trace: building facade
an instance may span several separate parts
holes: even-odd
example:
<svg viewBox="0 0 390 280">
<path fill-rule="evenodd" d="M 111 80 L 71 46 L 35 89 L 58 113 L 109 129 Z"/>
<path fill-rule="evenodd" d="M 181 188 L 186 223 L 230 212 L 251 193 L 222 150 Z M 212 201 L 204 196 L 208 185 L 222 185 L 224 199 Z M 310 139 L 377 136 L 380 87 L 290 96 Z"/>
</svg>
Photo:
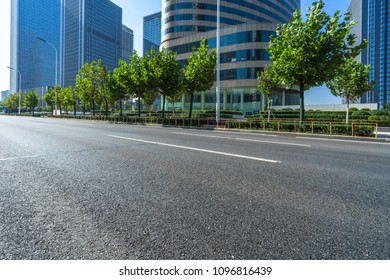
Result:
<svg viewBox="0 0 390 280">
<path fill-rule="evenodd" d="M 75 79 L 80 68 L 87 62 L 91 62 L 95 60 L 101 59 L 105 67 L 110 71 L 117 67 L 118 59 L 122 58 L 122 9 L 108 0 L 62 0 L 62 24 L 61 28 L 62 66 L 62 86 L 66 87 L 75 84 Z"/>
<path fill-rule="evenodd" d="M 220 18 L 221 27 L 220 32 L 220 42 L 221 50 L 220 57 L 221 69 L 220 73 L 221 81 L 221 110 L 238 110 L 246 114 L 257 114 L 264 106 L 263 98 L 257 89 L 257 75 L 270 61 L 269 55 L 265 49 L 268 44 L 270 35 L 275 34 L 277 24 L 288 23 L 295 10 L 300 8 L 300 0 L 221 0 L 220 9 L 221 13 Z M 216 48 L 217 6 L 215 0 L 202 0 L 196 1 L 170 0 L 163 2 L 162 13 L 162 46 L 177 53 L 177 58 L 183 66 L 189 57 L 194 46 L 199 47 L 201 39 L 205 38 L 210 49 Z M 194 96 L 194 109 L 210 109 L 215 108 L 216 101 L 215 86 L 210 91 L 199 93 Z M 300 98 L 296 94 L 288 91 L 275 96 L 273 105 L 298 104 Z M 185 108 L 189 106 L 189 96 L 184 96 L 180 107 Z"/>
<path fill-rule="evenodd" d="M 357 37 L 358 44 L 364 39 L 368 40 L 368 47 L 362 53 L 358 59 L 361 63 L 370 65 L 370 80 L 375 82 L 374 90 L 363 95 L 359 102 L 364 103 L 378 103 L 381 110 L 386 104 L 390 103 L 390 41 L 390 0 L 352 0 L 348 9 L 352 14 L 352 18 L 359 23 L 352 31 Z"/>
<path fill-rule="evenodd" d="M 134 34 L 133 30 L 124 25 L 122 25 L 122 60 L 126 61 L 128 64 L 130 60 L 129 58 L 132 54 L 134 49 Z"/>
<path fill-rule="evenodd" d="M 150 52 L 153 49 L 158 52 L 160 47 L 161 41 L 161 12 L 159 12 L 144 17 L 143 22 L 143 54 L 144 56 L 146 52 Z"/>
<path fill-rule="evenodd" d="M 10 70 L 10 86 L 11 92 L 17 92 L 21 83 L 21 91 L 43 86 L 54 86 L 56 81 L 55 72 L 58 75 L 60 68 L 60 29 L 61 7 L 61 0 L 11 0 L 11 50 L 10 67 L 14 70 Z M 44 39 L 47 43 L 37 39 L 37 37 Z M 56 50 L 57 52 L 57 62 L 56 59 Z"/>
<path fill-rule="evenodd" d="M 6 99 L 10 92 L 11 91 L 7 90 L 5 91 L 1 91 L 0 101 L 2 101 L 2 102 Z"/>
</svg>

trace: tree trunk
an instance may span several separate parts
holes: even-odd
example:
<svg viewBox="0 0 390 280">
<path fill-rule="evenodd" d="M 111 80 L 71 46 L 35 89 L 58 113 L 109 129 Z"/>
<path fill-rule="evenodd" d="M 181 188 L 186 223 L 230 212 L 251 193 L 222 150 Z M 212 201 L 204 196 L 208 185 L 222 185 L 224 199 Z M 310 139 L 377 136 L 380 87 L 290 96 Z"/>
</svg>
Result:
<svg viewBox="0 0 390 280">
<path fill-rule="evenodd" d="M 73 106 L 74 108 L 74 116 L 76 116 L 76 104 L 75 102 Z"/>
<path fill-rule="evenodd" d="M 123 114 L 122 107 L 122 100 L 119 101 L 120 107 L 120 116 L 124 115 Z"/>
<path fill-rule="evenodd" d="M 93 100 L 92 103 L 93 116 L 95 116 L 95 103 Z"/>
<path fill-rule="evenodd" d="M 189 117 L 191 120 L 192 116 L 193 104 L 194 93 L 191 93 L 190 96 L 190 106 Z"/>
<path fill-rule="evenodd" d="M 270 122 L 270 99 L 271 98 L 267 97 L 267 104 L 268 118 L 268 122 Z"/>
<path fill-rule="evenodd" d="M 85 116 L 86 109 L 85 104 L 84 102 L 83 107 L 83 115 Z"/>
<path fill-rule="evenodd" d="M 138 116 L 141 117 L 141 101 L 139 95 L 138 98 Z"/>
<path fill-rule="evenodd" d="M 346 109 L 346 124 L 350 123 L 349 122 L 349 100 L 347 100 Z"/>
<path fill-rule="evenodd" d="M 304 100 L 304 83 L 301 83 L 300 86 L 300 115 L 299 124 L 299 128 L 302 129 L 304 120 L 305 118 Z"/>
<path fill-rule="evenodd" d="M 105 102 L 105 108 L 106 114 L 105 114 L 107 118 L 108 114 L 108 102 L 106 98 L 104 98 Z"/>
<path fill-rule="evenodd" d="M 163 98 L 162 113 L 162 118 L 166 117 L 165 116 L 165 104 L 166 98 L 165 100 L 165 95 L 163 95 L 162 98 Z"/>
</svg>

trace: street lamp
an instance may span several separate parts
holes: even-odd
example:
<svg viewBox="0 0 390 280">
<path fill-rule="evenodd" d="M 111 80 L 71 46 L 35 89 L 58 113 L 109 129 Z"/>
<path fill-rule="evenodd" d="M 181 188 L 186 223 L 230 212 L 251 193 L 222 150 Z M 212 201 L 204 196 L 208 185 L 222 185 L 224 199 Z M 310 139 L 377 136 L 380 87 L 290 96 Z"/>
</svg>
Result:
<svg viewBox="0 0 390 280">
<path fill-rule="evenodd" d="M 59 84 L 58 83 L 58 64 L 57 66 L 58 60 L 58 53 L 57 49 L 53 44 L 46 40 L 40 37 L 35 37 L 39 40 L 50 45 L 55 51 L 55 85 Z M 56 93 L 55 110 L 55 115 L 57 115 L 57 106 L 58 100 L 57 91 Z"/>
<path fill-rule="evenodd" d="M 217 56 L 216 75 L 217 75 L 216 80 L 216 116 L 217 126 L 218 126 L 220 119 L 220 0 L 217 0 L 217 24 L 216 41 L 217 47 L 216 45 L 217 51 Z"/>
<path fill-rule="evenodd" d="M 19 101 L 18 110 L 18 114 L 21 115 L 21 73 L 18 69 L 17 71 L 16 69 L 9 66 L 6 67 L 9 68 L 11 70 L 18 72 L 19 76 L 19 91 L 18 89 L 19 95 Z"/>
</svg>

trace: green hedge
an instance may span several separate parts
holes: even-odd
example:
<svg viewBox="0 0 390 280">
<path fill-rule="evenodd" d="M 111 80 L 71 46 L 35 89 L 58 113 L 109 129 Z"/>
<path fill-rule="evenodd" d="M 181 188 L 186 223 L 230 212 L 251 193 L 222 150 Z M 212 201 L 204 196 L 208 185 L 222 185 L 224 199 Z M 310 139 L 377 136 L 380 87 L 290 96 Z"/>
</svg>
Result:
<svg viewBox="0 0 390 280">
<path fill-rule="evenodd" d="M 230 129 L 243 129 L 272 131 L 287 132 L 298 132 L 319 134 L 336 135 L 356 136 L 373 137 L 375 130 L 375 125 L 361 124 L 326 123 L 305 122 L 300 130 L 298 122 L 281 121 L 274 121 L 268 122 L 265 120 L 254 120 L 252 119 L 248 121 L 228 121 L 226 127 Z"/>
</svg>

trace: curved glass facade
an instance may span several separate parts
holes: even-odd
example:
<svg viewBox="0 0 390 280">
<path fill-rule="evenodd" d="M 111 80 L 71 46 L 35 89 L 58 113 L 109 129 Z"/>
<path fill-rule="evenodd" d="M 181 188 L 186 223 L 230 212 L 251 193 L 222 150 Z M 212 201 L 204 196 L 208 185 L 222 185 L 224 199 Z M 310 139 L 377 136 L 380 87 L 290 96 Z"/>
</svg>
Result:
<svg viewBox="0 0 390 280">
<path fill-rule="evenodd" d="M 220 41 L 221 51 L 220 55 L 221 71 L 221 109 L 230 109 L 239 110 L 244 113 L 251 114 L 259 112 L 263 105 L 261 96 L 257 89 L 257 75 L 269 61 L 269 55 L 265 49 L 269 41 L 269 37 L 275 33 L 277 24 L 287 23 L 295 10 L 300 8 L 300 0 L 220 0 L 220 12 L 221 31 Z M 205 38 L 210 49 L 216 48 L 217 0 L 200 0 L 196 1 L 180 0 L 162 0 L 162 46 L 176 53 L 181 65 L 185 64 L 190 55 L 193 47 L 199 47 L 201 39 Z M 215 87 L 208 92 L 196 94 L 194 106 L 195 109 L 208 109 L 215 108 Z M 185 109 L 189 105 L 184 96 L 182 105 Z"/>
</svg>

